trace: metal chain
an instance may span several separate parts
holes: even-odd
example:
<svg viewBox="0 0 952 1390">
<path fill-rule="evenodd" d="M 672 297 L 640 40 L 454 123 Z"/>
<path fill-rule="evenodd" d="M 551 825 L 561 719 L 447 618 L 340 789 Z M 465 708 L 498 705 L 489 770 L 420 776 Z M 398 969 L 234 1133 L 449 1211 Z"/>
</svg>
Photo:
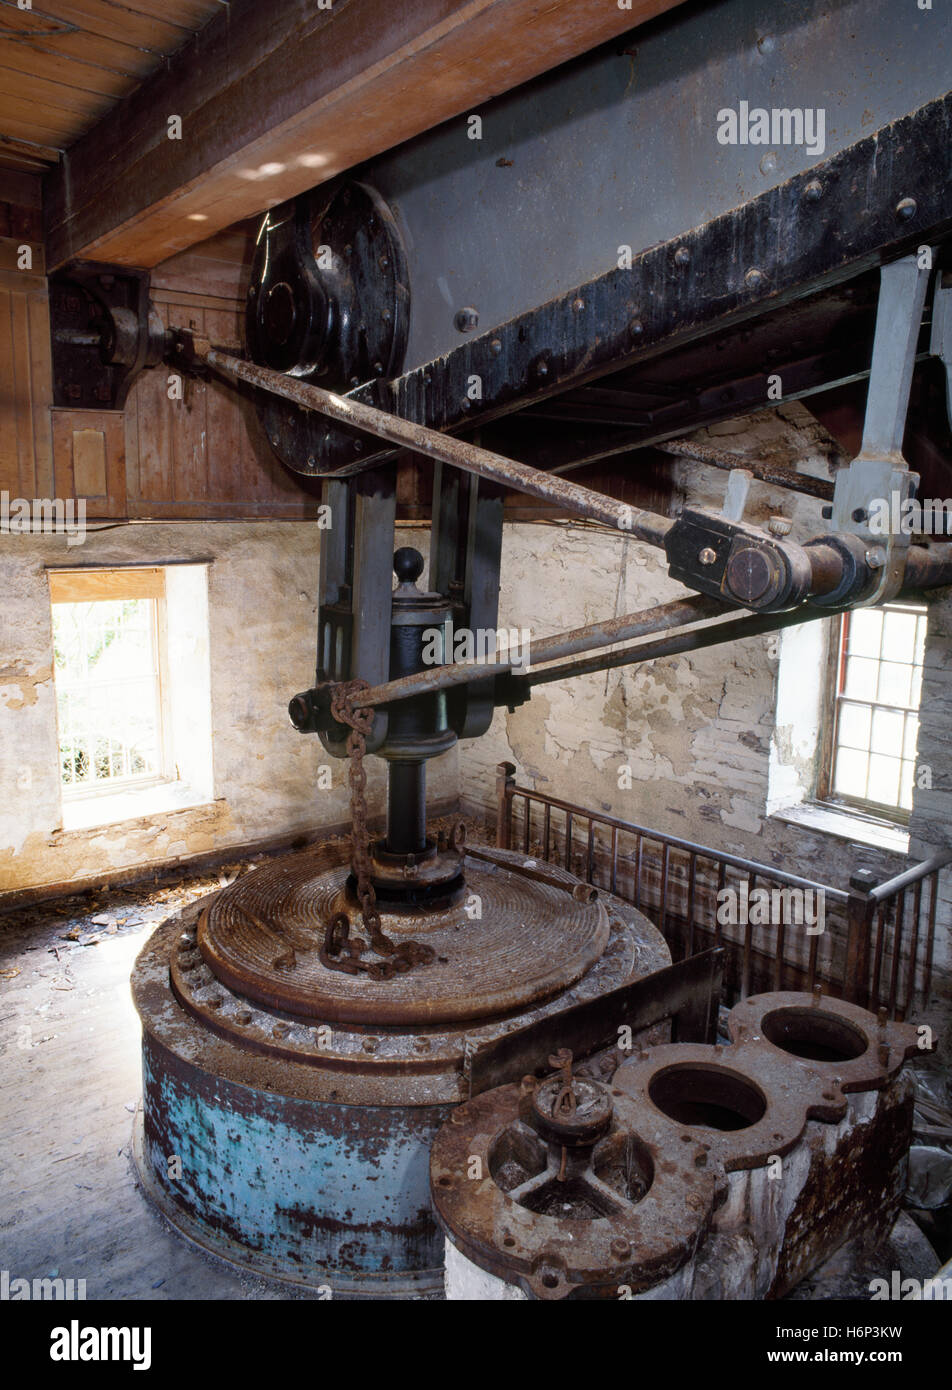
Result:
<svg viewBox="0 0 952 1390">
<path fill-rule="evenodd" d="M 429 946 L 409 940 L 396 944 L 383 932 L 371 875 L 370 839 L 367 821 L 366 790 L 367 778 L 363 763 L 366 752 L 366 740 L 371 731 L 374 717 L 374 708 L 355 705 L 356 697 L 371 686 L 365 679 L 356 679 L 336 685 L 331 696 L 331 712 L 334 719 L 350 729 L 346 745 L 349 758 L 349 781 L 351 792 L 351 856 L 362 920 L 369 937 L 369 948 L 390 959 L 377 963 L 364 962 L 360 958 L 368 944 L 348 938 L 349 922 L 339 916 L 326 925 L 324 944 L 320 958 L 327 967 L 351 973 L 364 970 L 374 979 L 385 979 L 408 970 L 414 965 L 430 963 L 436 953 Z"/>
</svg>

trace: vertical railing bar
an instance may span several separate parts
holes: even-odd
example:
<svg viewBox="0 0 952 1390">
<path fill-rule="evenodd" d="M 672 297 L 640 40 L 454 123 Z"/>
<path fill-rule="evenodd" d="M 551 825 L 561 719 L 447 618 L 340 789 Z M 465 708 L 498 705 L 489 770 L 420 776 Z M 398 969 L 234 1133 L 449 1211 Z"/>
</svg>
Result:
<svg viewBox="0 0 952 1390">
<path fill-rule="evenodd" d="M 909 953 L 909 964 L 904 1002 L 898 1016 L 901 1022 L 905 1019 L 909 1011 L 913 1008 L 916 988 L 916 977 L 921 915 L 923 880 L 918 880 L 915 885 L 913 899 L 913 907 Z"/>
<path fill-rule="evenodd" d="M 668 878 L 670 859 L 670 846 L 667 842 L 663 841 L 661 872 L 659 930 L 663 936 L 665 936 L 668 890 Z"/>
<path fill-rule="evenodd" d="M 527 794 L 524 799 L 525 808 L 524 813 L 523 846 L 523 850 L 526 855 L 529 855 L 530 843 L 531 807 L 531 799 Z"/>
<path fill-rule="evenodd" d="M 635 864 L 635 905 L 639 910 L 641 906 L 641 879 L 642 857 L 642 837 L 639 833 L 636 837 Z"/>
<path fill-rule="evenodd" d="M 694 917 L 695 911 L 697 854 L 692 851 L 689 855 L 689 874 L 687 908 L 688 927 L 687 938 L 687 957 L 694 955 L 695 935 L 695 928 Z"/>
<path fill-rule="evenodd" d="M 896 1017 L 899 972 L 904 925 L 905 903 L 905 890 L 901 890 L 896 898 L 896 906 L 889 988 L 888 1008 L 890 1017 Z"/>
<path fill-rule="evenodd" d="M 810 938 L 810 944 L 808 968 L 808 990 L 811 992 L 815 989 L 816 983 L 818 956 L 819 940 L 819 935 L 815 935 Z"/>
<path fill-rule="evenodd" d="M 781 991 L 783 987 L 783 973 L 785 942 L 785 934 L 786 924 L 783 918 L 785 899 L 782 895 L 780 899 L 782 907 L 776 927 L 775 956 L 773 974 L 773 987 L 775 991 Z"/>
<path fill-rule="evenodd" d="M 588 817 L 589 823 L 587 846 L 587 857 L 586 882 L 592 883 L 593 879 L 594 835 L 595 823 L 595 818 L 592 816 Z"/>
<path fill-rule="evenodd" d="M 614 825 L 611 829 L 611 867 L 610 890 L 612 894 L 616 894 L 617 884 L 617 867 L 618 845 L 618 827 Z"/>
<path fill-rule="evenodd" d="M 543 856 L 544 862 L 549 862 L 549 853 L 551 833 L 551 807 L 547 801 L 544 807 L 543 842 Z"/>
<path fill-rule="evenodd" d="M 564 866 L 570 873 L 572 870 L 572 841 L 574 817 L 572 812 L 566 812 L 566 830 Z"/>
<path fill-rule="evenodd" d="M 938 893 L 939 889 L 939 872 L 937 868 L 930 876 L 931 883 L 930 902 L 923 987 L 923 1004 L 928 1005 L 931 992 L 931 986 Z"/>
<path fill-rule="evenodd" d="M 744 928 L 741 986 L 740 999 L 744 1000 L 748 997 L 750 989 L 751 956 L 752 948 L 752 926 L 750 916 L 749 905 L 756 883 L 757 875 L 752 873 L 748 878 L 748 910 L 746 914 L 747 919 Z"/>
<path fill-rule="evenodd" d="M 880 905 L 876 917 L 876 932 L 873 967 L 873 977 L 871 983 L 871 1007 L 874 1012 L 878 1011 L 880 1004 L 880 985 L 884 946 L 885 924 L 885 905 Z"/>
<path fill-rule="evenodd" d="M 718 914 L 719 900 L 726 884 L 727 865 L 725 861 L 719 860 L 717 887 L 714 904 L 714 945 L 720 948 L 722 940 L 722 924 Z"/>
</svg>

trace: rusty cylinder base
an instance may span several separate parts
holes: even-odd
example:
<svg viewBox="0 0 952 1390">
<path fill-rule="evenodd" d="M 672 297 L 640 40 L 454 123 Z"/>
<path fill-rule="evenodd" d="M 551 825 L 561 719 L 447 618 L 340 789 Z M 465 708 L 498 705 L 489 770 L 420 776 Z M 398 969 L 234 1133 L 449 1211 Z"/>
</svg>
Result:
<svg viewBox="0 0 952 1390">
<path fill-rule="evenodd" d="M 400 1297 L 435 1295 L 442 1287 L 443 1243 L 429 1198 L 429 1149 L 441 1125 L 467 1094 L 466 1059 L 479 1045 L 670 964 L 667 948 L 657 930 L 630 905 L 606 896 L 587 903 L 573 876 L 547 865 L 545 883 L 514 872 L 524 856 L 498 851 L 465 860 L 467 896 L 455 909 L 383 917 L 384 931 L 395 937 L 403 933 L 434 946 L 434 963 L 385 981 L 328 970 L 317 959 L 322 936 L 312 905 L 337 900 L 346 889 L 345 850 L 327 846 L 251 872 L 221 893 L 169 919 L 154 935 L 136 962 L 132 989 L 143 1027 L 143 1113 L 136 1149 L 144 1189 L 179 1230 L 205 1248 L 260 1275 L 331 1290 L 335 1296 Z M 472 892 L 480 898 L 481 919 L 465 912 Z M 294 923 L 293 966 L 286 950 L 288 923 Z"/>
</svg>

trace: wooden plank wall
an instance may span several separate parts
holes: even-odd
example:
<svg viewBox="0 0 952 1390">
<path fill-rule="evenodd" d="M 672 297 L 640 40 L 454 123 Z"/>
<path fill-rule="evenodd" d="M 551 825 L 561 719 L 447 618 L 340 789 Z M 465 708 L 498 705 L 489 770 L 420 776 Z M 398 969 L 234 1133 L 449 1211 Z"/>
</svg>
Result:
<svg viewBox="0 0 952 1390">
<path fill-rule="evenodd" d="M 40 274 L 16 270 L 16 247 L 32 228 L 18 181 L 27 175 L 0 175 L 0 221 L 23 229 L 23 238 L 0 236 L 0 488 L 14 497 L 86 497 L 88 518 L 161 518 L 298 517 L 314 515 L 319 486 L 309 483 L 309 492 L 278 462 L 264 436 L 252 398 L 221 382 L 186 379 L 184 399 L 169 399 L 169 368 L 161 367 L 144 371 L 132 390 L 124 412 L 52 409 L 48 300 L 40 246 L 34 259 Z M 170 260 L 152 273 L 152 297 L 166 325 L 194 326 L 218 343 L 240 343 L 254 229 L 242 225 Z"/>
<path fill-rule="evenodd" d="M 40 179 L 25 174 L 9 172 L 0 179 L 0 489 L 15 497 L 51 496 L 53 471 L 50 409 L 51 395 L 50 343 L 46 280 L 44 275 L 40 230 Z M 28 243 L 33 251 L 33 271 L 17 270 L 19 248 Z"/>
<path fill-rule="evenodd" d="M 167 370 L 157 369 L 143 373 L 132 392 L 125 412 L 127 515 L 140 517 L 289 516 L 314 515 L 315 485 L 310 496 L 276 459 L 260 425 L 252 396 L 216 380 L 185 379 L 185 400 L 169 400 Z M 243 336 L 243 318 L 253 242 L 253 226 L 243 224 L 167 261 L 152 273 L 152 299 L 167 326 L 192 326 L 218 344 L 240 344 Z"/>
</svg>

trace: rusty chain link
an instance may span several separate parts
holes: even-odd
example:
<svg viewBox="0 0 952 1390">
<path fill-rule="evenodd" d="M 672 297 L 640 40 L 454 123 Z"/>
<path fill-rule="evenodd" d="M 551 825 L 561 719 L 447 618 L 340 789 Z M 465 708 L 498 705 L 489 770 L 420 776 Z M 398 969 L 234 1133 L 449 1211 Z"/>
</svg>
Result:
<svg viewBox="0 0 952 1390">
<path fill-rule="evenodd" d="M 436 954 L 430 946 L 411 940 L 396 944 L 383 932 L 371 875 L 370 839 L 367 821 L 366 790 L 367 778 L 363 763 L 366 752 L 366 740 L 372 728 L 375 711 L 370 707 L 360 707 L 354 703 L 360 692 L 370 688 L 367 680 L 355 679 L 335 686 L 331 696 L 331 714 L 337 722 L 349 728 L 346 746 L 349 759 L 349 782 L 351 793 L 351 857 L 362 921 L 369 936 L 369 943 L 349 937 L 350 920 L 342 913 L 327 923 L 320 958 L 325 966 L 351 974 L 365 970 L 373 979 L 386 979 L 432 960 Z M 365 962 L 360 958 L 369 945 L 370 949 L 387 958 L 382 962 Z"/>
</svg>

